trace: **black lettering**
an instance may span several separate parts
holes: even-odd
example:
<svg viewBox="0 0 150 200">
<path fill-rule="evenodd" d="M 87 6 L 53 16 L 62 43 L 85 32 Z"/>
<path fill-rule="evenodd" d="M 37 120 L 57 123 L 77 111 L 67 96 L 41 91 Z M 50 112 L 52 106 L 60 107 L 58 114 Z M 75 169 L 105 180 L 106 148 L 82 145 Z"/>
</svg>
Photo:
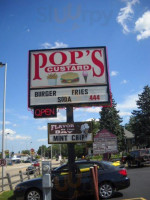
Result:
<svg viewBox="0 0 150 200">
<path fill-rule="evenodd" d="M 38 92 L 35 92 L 35 97 L 37 97 L 38 96 Z"/>
<path fill-rule="evenodd" d="M 40 92 L 35 92 L 35 97 L 39 97 L 50 96 L 56 96 L 56 91 L 42 91 Z"/>
<path fill-rule="evenodd" d="M 88 89 L 85 89 L 85 94 L 88 94 Z"/>
<path fill-rule="evenodd" d="M 58 141 L 58 136 L 53 136 L 53 141 Z"/>
<path fill-rule="evenodd" d="M 63 136 L 58 135 L 60 136 L 56 135 L 58 136 L 53 136 L 53 141 L 67 141 L 67 135 L 61 135 Z"/>
<path fill-rule="evenodd" d="M 58 102 L 61 102 L 61 97 L 58 97 Z"/>
<path fill-rule="evenodd" d="M 71 102 L 71 97 L 68 97 L 68 102 Z"/>
<path fill-rule="evenodd" d="M 88 94 L 88 89 L 78 89 L 80 90 L 75 89 L 77 90 L 72 90 L 72 95 L 83 95 Z"/>
</svg>

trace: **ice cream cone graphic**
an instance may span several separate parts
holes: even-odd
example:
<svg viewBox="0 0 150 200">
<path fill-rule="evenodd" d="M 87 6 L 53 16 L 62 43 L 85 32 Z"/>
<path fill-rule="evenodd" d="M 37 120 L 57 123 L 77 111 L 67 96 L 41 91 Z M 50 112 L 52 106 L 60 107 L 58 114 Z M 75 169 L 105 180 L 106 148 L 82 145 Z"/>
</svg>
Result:
<svg viewBox="0 0 150 200">
<path fill-rule="evenodd" d="M 87 81 L 88 73 L 87 71 L 83 71 L 82 74 L 86 84 Z"/>
</svg>

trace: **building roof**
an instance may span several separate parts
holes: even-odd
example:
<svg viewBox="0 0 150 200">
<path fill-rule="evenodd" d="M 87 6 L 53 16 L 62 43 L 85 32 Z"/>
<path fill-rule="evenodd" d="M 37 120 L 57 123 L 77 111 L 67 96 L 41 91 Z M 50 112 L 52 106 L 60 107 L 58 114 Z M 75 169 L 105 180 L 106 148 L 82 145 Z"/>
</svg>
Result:
<svg viewBox="0 0 150 200">
<path fill-rule="evenodd" d="M 104 129 L 101 131 L 97 132 L 95 136 L 93 137 L 96 138 L 103 138 L 101 137 L 108 138 L 116 138 L 116 135 L 112 134 L 112 133 L 105 129 Z"/>
<path fill-rule="evenodd" d="M 129 131 L 124 128 L 124 132 L 126 140 L 127 139 L 133 139 L 135 137 L 133 133 Z"/>
</svg>

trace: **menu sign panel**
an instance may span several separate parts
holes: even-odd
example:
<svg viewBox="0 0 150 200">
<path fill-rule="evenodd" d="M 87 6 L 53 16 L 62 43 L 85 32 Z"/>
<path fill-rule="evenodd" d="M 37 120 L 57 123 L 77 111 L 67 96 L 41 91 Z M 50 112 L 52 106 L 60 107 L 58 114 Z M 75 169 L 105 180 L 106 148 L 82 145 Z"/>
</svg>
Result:
<svg viewBox="0 0 150 200">
<path fill-rule="evenodd" d="M 73 123 L 57 123 L 53 124 L 49 123 L 48 126 L 48 142 L 49 144 L 56 143 L 76 143 L 91 142 L 93 141 L 92 128 L 92 122 L 75 122 Z"/>
<path fill-rule="evenodd" d="M 103 130 L 99 132 L 94 136 L 93 149 L 93 153 L 94 155 L 108 153 L 116 153 L 118 152 L 117 143 L 117 136 L 104 129 Z"/>
<path fill-rule="evenodd" d="M 97 105 L 106 104 L 110 103 L 110 94 L 109 79 L 107 65 L 106 51 L 106 47 L 92 47 L 88 48 L 73 48 L 67 49 L 33 50 L 29 51 L 29 107 L 44 105 L 56 105 L 62 107 L 68 104 L 73 104 L 74 106 Z"/>
</svg>

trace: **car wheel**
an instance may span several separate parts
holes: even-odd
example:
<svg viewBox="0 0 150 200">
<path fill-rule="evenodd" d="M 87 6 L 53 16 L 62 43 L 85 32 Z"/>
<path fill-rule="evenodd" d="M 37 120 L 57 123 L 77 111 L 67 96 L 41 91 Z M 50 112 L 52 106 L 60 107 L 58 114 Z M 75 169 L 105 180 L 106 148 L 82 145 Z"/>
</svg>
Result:
<svg viewBox="0 0 150 200">
<path fill-rule="evenodd" d="M 99 194 L 101 198 L 106 199 L 111 198 L 114 192 L 114 190 L 111 184 L 109 183 L 102 183 L 99 187 Z"/>
<path fill-rule="evenodd" d="M 33 189 L 29 190 L 26 194 L 26 198 L 24 199 L 29 200 L 42 200 L 42 195 L 40 191 L 36 189 Z"/>
<path fill-rule="evenodd" d="M 128 160 L 127 164 L 127 168 L 128 166 L 130 169 L 131 165 L 131 164 Z"/>
<path fill-rule="evenodd" d="M 139 162 L 137 162 L 137 167 L 140 168 L 141 167 L 141 163 Z"/>
</svg>

